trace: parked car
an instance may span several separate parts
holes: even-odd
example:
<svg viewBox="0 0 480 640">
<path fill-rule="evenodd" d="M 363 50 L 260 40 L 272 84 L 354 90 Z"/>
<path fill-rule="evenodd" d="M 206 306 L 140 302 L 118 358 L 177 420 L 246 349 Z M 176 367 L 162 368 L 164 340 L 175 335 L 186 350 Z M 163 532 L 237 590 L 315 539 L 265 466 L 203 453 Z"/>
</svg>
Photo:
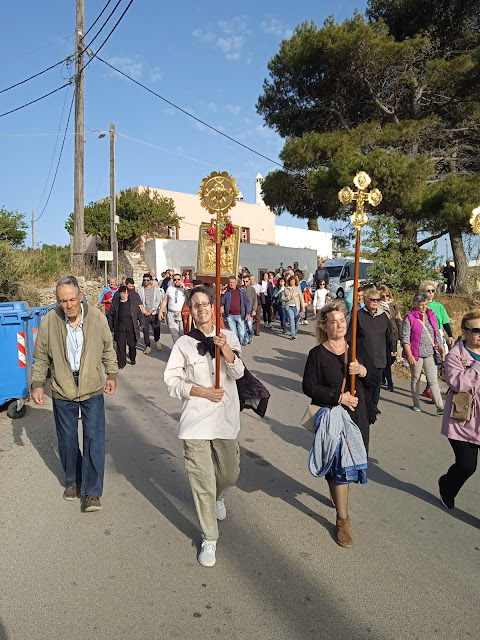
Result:
<svg viewBox="0 0 480 640">
<path fill-rule="evenodd" d="M 326 261 L 325 260 L 324 265 L 329 275 L 329 281 L 328 288 L 332 297 L 344 298 L 353 285 L 354 269 L 354 265 L 355 261 L 354 257 L 344 257 Z M 359 266 L 359 280 L 367 280 L 367 270 L 374 262 L 361 258 Z"/>
</svg>

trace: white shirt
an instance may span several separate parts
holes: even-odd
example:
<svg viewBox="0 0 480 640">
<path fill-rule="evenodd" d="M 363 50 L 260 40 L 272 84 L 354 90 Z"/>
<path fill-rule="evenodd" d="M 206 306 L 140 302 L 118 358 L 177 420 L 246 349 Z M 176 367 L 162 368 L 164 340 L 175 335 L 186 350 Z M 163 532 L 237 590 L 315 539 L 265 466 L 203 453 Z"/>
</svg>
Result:
<svg viewBox="0 0 480 640">
<path fill-rule="evenodd" d="M 261 285 L 261 289 L 263 293 L 266 293 L 267 291 L 268 281 L 266 281 L 262 280 Z"/>
<path fill-rule="evenodd" d="M 215 361 L 208 352 L 202 357 L 198 352 L 198 341 L 187 335 L 180 337 L 174 345 L 164 373 L 164 379 L 169 395 L 182 400 L 182 406 L 179 435 L 179 439 L 236 439 L 240 426 L 240 406 L 236 383 L 235 381 L 244 375 L 244 365 L 241 359 L 236 356 L 234 362 L 229 365 L 221 355 L 220 374 L 220 386 L 225 390 L 221 402 L 216 403 L 204 398 L 189 395 L 193 386 L 207 388 L 215 385 Z M 234 350 L 241 354 L 240 344 L 235 333 L 224 329 L 220 330 L 226 337 L 228 345 Z M 216 335 L 214 330 L 210 335 Z"/>
<path fill-rule="evenodd" d="M 167 288 L 166 294 L 168 297 L 168 311 L 173 312 L 177 312 L 182 310 L 184 304 L 185 298 L 185 293 L 183 288 L 172 285 Z"/>
<path fill-rule="evenodd" d="M 81 304 L 81 320 L 78 329 L 74 329 L 68 316 L 65 314 L 66 327 L 67 331 L 66 344 L 68 358 L 71 370 L 74 371 L 79 371 L 84 338 L 83 330 L 84 314 L 83 304 Z"/>
<path fill-rule="evenodd" d="M 258 296 L 262 291 L 262 286 L 260 284 L 256 283 L 255 284 L 251 286 L 253 286 Z"/>
<path fill-rule="evenodd" d="M 322 288 L 324 289 L 318 289 L 315 291 L 313 303 L 313 308 L 314 310 L 318 310 L 324 307 L 325 305 L 326 297 L 329 293 L 329 290 L 325 287 Z"/>
</svg>

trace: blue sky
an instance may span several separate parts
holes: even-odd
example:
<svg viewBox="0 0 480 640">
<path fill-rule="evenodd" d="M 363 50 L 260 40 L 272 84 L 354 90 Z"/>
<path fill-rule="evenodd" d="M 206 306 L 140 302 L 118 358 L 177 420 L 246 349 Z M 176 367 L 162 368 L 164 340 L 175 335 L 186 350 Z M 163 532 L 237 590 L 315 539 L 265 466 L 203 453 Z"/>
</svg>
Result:
<svg viewBox="0 0 480 640">
<path fill-rule="evenodd" d="M 284 141 L 264 125 L 254 108 L 267 72 L 267 61 L 278 51 L 280 42 L 302 21 L 313 19 L 319 26 L 331 13 L 340 21 L 365 7 L 365 2 L 308 1 L 292 3 L 244 1 L 238 4 L 185 2 L 166 3 L 155 0 L 135 0 L 123 20 L 99 55 L 179 106 L 277 162 Z M 276 165 L 226 140 L 94 60 L 85 71 L 85 131 L 108 130 L 111 121 L 118 132 L 130 138 L 117 137 L 117 189 L 143 185 L 196 194 L 202 178 L 213 170 L 228 170 L 236 179 L 247 202 L 254 202 L 254 177 L 259 172 L 266 176 Z M 0 118 L 1 206 L 24 213 L 29 223 L 32 208 L 40 215 L 50 188 L 62 137 L 53 156 L 57 137 L 31 134 L 54 134 L 64 130 L 73 90 L 69 87 L 18 112 Z M 1 90 L 51 65 L 74 52 L 75 0 L 51 0 L 47 3 L 25 0 L 5 5 L 2 14 L 4 26 L 0 51 Z M 65 245 L 69 240 L 63 224 L 73 207 L 73 135 L 66 138 L 63 156 L 49 204 L 36 224 L 36 242 Z M 96 132 L 85 137 L 85 203 L 109 195 L 108 137 L 99 140 Z M 0 96 L 0 114 L 62 85 L 74 72 L 62 65 L 35 79 Z M 107 0 L 85 0 L 86 28 L 97 16 Z M 306 222 L 285 214 L 278 218 L 279 224 L 306 227 Z M 92 47 L 98 46 L 110 30 L 107 26 Z M 123 0 L 115 15 L 119 16 L 129 1 Z M 330 230 L 330 223 L 320 221 L 321 230 Z M 69 130 L 73 131 L 73 113 Z"/>
</svg>

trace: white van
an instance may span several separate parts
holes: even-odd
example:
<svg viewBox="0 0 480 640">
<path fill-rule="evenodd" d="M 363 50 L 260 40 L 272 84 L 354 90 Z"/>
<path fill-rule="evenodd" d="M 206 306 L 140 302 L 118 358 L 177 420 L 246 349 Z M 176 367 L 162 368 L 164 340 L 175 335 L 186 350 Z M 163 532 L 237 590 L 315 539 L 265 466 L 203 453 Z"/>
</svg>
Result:
<svg viewBox="0 0 480 640">
<path fill-rule="evenodd" d="M 325 261 L 324 266 L 329 275 L 329 283 L 328 288 L 332 297 L 344 298 L 353 285 L 354 270 L 355 262 L 354 256 L 341 258 Z M 363 280 L 367 279 L 366 271 L 374 262 L 361 258 L 359 266 L 359 280 Z"/>
</svg>

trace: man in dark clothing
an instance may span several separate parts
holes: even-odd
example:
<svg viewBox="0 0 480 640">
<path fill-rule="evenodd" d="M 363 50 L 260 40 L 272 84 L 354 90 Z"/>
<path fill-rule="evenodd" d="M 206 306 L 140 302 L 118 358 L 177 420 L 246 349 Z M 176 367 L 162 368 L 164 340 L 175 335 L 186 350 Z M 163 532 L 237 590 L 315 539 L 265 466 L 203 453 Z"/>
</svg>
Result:
<svg viewBox="0 0 480 640">
<path fill-rule="evenodd" d="M 107 314 L 107 318 L 110 328 L 113 332 L 116 345 L 117 358 L 119 369 L 123 369 L 126 364 L 126 349 L 128 345 L 130 364 L 136 365 L 136 346 L 139 336 L 139 328 L 142 316 L 138 305 L 128 294 L 128 290 L 124 284 L 119 289 L 119 295 L 114 297 L 111 308 Z"/>
<path fill-rule="evenodd" d="M 322 281 L 326 282 L 325 283 L 326 288 L 327 287 L 329 283 L 329 277 L 328 272 L 324 265 L 323 261 L 321 260 L 318 265 L 318 267 L 314 275 L 314 283 L 317 289 L 318 287 L 318 283 Z"/>
<path fill-rule="evenodd" d="M 250 304 L 251 314 L 251 320 L 245 320 L 245 332 L 246 332 L 244 344 L 249 344 L 253 342 L 254 329 L 253 328 L 253 320 L 256 315 L 257 311 L 258 304 L 257 293 L 254 287 L 250 283 L 250 273 L 244 273 L 243 278 L 243 286 L 241 287 L 245 292 L 247 297 Z"/>
<path fill-rule="evenodd" d="M 446 293 L 454 293 L 455 283 L 456 271 L 455 267 L 451 264 L 450 260 L 446 260 L 446 265 L 443 269 L 442 272 L 446 285 Z"/>
<path fill-rule="evenodd" d="M 174 273 L 175 273 L 173 269 L 169 269 L 166 273 L 166 277 L 163 280 L 160 286 L 166 292 L 167 288 L 174 285 L 173 279 Z"/>
<path fill-rule="evenodd" d="M 357 311 L 357 343 L 362 344 L 379 372 L 378 385 L 371 389 L 371 399 L 376 414 L 380 414 L 378 403 L 380 396 L 380 384 L 382 371 L 386 366 L 386 351 L 388 346 L 392 357 L 396 357 L 396 340 L 389 317 L 379 305 L 381 298 L 380 292 L 375 288 L 368 288 L 364 293 L 365 307 Z M 350 342 L 352 335 L 352 324 L 350 322 L 345 339 Z"/>
<path fill-rule="evenodd" d="M 221 296 L 221 309 L 227 328 L 236 334 L 241 345 L 245 343 L 245 319 L 248 323 L 250 319 L 251 308 L 248 298 L 244 289 L 237 288 L 237 279 L 233 274 L 229 279 L 228 290 Z"/>
</svg>

